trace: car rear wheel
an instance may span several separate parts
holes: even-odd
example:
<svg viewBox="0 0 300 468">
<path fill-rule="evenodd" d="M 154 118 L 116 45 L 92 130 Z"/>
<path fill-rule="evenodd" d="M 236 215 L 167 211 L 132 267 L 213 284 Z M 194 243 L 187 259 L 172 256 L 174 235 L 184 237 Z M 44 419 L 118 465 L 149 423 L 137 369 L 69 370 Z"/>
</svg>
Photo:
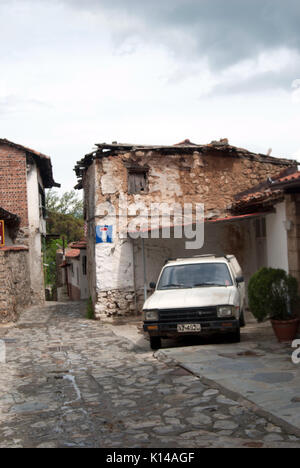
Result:
<svg viewBox="0 0 300 468">
<path fill-rule="evenodd" d="M 246 326 L 246 324 L 244 311 L 243 309 L 240 315 L 240 327 L 242 328 Z"/>
<path fill-rule="evenodd" d="M 228 339 L 229 342 L 232 343 L 240 343 L 241 340 L 240 329 L 239 327 L 235 332 L 229 334 Z"/>
<path fill-rule="evenodd" d="M 156 337 L 150 336 L 150 346 L 152 350 L 156 350 L 160 349 L 162 344 L 161 343 L 161 339 L 160 337 Z"/>
</svg>

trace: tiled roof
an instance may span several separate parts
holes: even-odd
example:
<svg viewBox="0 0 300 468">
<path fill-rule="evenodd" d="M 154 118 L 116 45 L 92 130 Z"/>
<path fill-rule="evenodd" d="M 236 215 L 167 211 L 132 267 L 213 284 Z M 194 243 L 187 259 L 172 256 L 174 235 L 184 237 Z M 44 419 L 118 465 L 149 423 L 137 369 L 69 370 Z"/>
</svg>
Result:
<svg viewBox="0 0 300 468">
<path fill-rule="evenodd" d="M 300 186 L 300 171 L 292 173 L 282 176 L 282 175 L 276 178 L 271 178 L 263 184 L 258 185 L 256 192 L 254 187 L 250 192 L 241 194 L 236 196 L 236 202 L 229 208 L 234 212 L 238 211 L 251 210 L 254 205 L 260 205 L 273 204 L 284 196 L 284 190 L 298 182 Z"/>
<path fill-rule="evenodd" d="M 0 247 L 0 251 L 6 251 L 4 252 L 11 251 L 28 251 L 29 249 L 29 247 L 28 246 L 18 245 L 14 245 L 12 246 L 8 246 Z"/>
<path fill-rule="evenodd" d="M 81 253 L 80 249 L 76 249 L 70 248 L 72 249 L 67 249 L 66 254 L 66 258 L 76 258 L 80 257 L 80 251 Z"/>
<path fill-rule="evenodd" d="M 283 183 L 295 181 L 299 180 L 300 182 L 300 171 L 289 175 L 275 180 L 276 183 Z"/>
<path fill-rule="evenodd" d="M 75 242 L 70 243 L 69 246 L 70 248 L 75 249 L 86 249 L 87 247 L 87 243 L 86 239 L 82 239 L 82 240 Z"/>
</svg>

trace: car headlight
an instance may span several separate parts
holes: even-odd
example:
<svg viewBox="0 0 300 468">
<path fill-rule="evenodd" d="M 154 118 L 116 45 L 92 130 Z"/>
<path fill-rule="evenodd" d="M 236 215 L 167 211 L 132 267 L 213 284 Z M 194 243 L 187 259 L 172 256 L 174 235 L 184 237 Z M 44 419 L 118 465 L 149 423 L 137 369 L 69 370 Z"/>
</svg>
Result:
<svg viewBox="0 0 300 468">
<path fill-rule="evenodd" d="M 143 314 L 144 321 L 158 321 L 159 316 L 158 311 L 159 310 L 147 310 L 149 311 L 144 311 Z"/>
<path fill-rule="evenodd" d="M 232 306 L 222 306 L 218 307 L 218 317 L 220 318 L 224 318 L 233 316 L 234 311 Z"/>
</svg>

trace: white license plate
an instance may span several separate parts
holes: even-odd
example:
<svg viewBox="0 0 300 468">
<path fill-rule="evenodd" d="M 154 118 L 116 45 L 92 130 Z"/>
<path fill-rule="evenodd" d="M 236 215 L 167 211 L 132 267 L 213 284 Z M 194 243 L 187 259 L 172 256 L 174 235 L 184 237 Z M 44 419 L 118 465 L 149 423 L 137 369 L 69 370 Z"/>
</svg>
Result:
<svg viewBox="0 0 300 468">
<path fill-rule="evenodd" d="M 177 327 L 177 331 L 180 332 L 200 332 L 201 330 L 201 324 L 178 324 Z"/>
</svg>

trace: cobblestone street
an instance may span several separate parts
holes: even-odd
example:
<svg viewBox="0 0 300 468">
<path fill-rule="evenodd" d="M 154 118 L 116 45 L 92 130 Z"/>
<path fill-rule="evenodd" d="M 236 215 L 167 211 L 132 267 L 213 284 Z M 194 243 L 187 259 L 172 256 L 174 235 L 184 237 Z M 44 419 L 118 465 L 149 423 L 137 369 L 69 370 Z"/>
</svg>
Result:
<svg viewBox="0 0 300 468">
<path fill-rule="evenodd" d="M 199 379 L 176 365 L 158 360 L 148 347 L 140 346 L 114 332 L 114 327 L 85 319 L 85 304 L 80 303 L 52 304 L 42 308 L 34 308 L 25 312 L 16 326 L 6 329 L 0 327 L 0 339 L 6 340 L 7 364 L 0 364 L 0 447 L 119 447 L 130 448 L 151 447 L 164 448 L 187 447 L 300 447 L 300 441 L 295 435 L 286 433 L 282 428 L 271 423 L 241 403 L 231 400 L 217 390 L 206 385 Z"/>
</svg>

